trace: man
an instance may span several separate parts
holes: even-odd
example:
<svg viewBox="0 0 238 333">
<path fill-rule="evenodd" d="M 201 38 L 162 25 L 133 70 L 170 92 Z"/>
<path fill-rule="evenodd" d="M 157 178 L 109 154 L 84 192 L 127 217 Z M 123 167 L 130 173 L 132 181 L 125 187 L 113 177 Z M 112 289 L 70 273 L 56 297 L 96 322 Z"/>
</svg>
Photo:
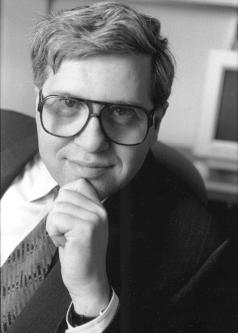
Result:
<svg viewBox="0 0 238 333">
<path fill-rule="evenodd" d="M 234 326 L 234 305 L 230 298 L 234 280 L 225 269 L 230 269 L 231 245 L 229 241 L 220 236 L 214 221 L 209 217 L 203 204 L 189 189 L 166 170 L 157 167 L 149 150 L 156 141 L 160 123 L 165 113 L 174 73 L 172 58 L 167 48 L 167 41 L 160 36 L 160 25 L 158 21 L 136 12 L 125 5 L 114 2 L 103 2 L 89 6 L 61 12 L 46 18 L 37 27 L 32 48 L 32 61 L 37 98 L 36 103 L 36 120 L 39 150 L 39 155 L 34 144 L 24 158 L 24 169 L 9 180 L 2 200 L 3 214 L 2 280 L 3 288 L 3 322 L 2 331 L 13 332 L 181 332 L 231 331 Z M 41 233 L 31 241 L 31 232 L 42 227 Z M 14 266 L 17 273 L 15 281 L 8 269 Z M 16 248 L 26 236 L 28 246 Z M 22 265 L 26 266 L 27 273 L 23 272 Z M 21 264 L 15 259 L 22 256 Z M 34 256 L 36 264 L 31 261 Z"/>
</svg>

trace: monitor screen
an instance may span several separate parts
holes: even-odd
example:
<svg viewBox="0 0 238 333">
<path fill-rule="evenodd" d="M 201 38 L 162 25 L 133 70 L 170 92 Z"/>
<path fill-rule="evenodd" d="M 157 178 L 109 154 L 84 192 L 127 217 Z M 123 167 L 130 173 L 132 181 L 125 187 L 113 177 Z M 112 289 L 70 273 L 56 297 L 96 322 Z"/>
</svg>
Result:
<svg viewBox="0 0 238 333">
<path fill-rule="evenodd" d="M 238 142 L 238 98 L 237 94 L 238 80 L 238 71 L 236 70 L 226 69 L 224 72 L 222 85 L 221 86 L 221 93 L 219 106 L 217 118 L 217 124 L 215 132 L 215 139 L 225 141 L 234 141 Z"/>
<path fill-rule="evenodd" d="M 207 69 L 204 84 L 204 93 L 202 102 L 200 123 L 198 125 L 198 131 L 194 151 L 195 155 L 204 160 L 211 165 L 228 170 L 238 170 L 238 98 L 237 94 L 238 84 L 238 54 L 236 50 L 219 50 L 215 49 L 210 51 L 207 64 Z"/>
</svg>

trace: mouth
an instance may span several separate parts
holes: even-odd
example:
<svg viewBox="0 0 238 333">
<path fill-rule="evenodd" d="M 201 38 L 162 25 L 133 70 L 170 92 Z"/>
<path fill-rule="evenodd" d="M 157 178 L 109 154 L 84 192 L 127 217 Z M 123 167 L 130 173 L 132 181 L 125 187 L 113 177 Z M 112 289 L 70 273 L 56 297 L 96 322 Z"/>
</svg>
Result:
<svg viewBox="0 0 238 333">
<path fill-rule="evenodd" d="M 72 170 L 76 173 L 81 177 L 88 178 L 93 178 L 101 176 L 106 172 L 112 168 L 113 168 L 113 164 L 98 162 L 88 162 L 76 160 L 70 159 L 72 160 L 67 160 L 67 162 Z"/>
<path fill-rule="evenodd" d="M 96 162 L 89 162 L 78 160 L 77 160 L 72 159 L 68 161 L 75 164 L 76 164 L 82 167 L 89 168 L 108 168 L 112 167 L 112 164 L 100 162 L 94 161 Z"/>
</svg>

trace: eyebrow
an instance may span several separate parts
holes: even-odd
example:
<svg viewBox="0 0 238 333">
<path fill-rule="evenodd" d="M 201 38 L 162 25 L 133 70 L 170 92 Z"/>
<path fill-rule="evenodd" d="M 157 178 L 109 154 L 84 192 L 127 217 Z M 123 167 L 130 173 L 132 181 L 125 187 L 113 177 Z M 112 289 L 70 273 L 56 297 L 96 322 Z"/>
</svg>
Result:
<svg viewBox="0 0 238 333">
<path fill-rule="evenodd" d="M 51 95 L 56 95 L 68 97 L 72 98 L 79 99 L 91 102 L 95 102 L 96 103 L 98 102 L 104 104 L 112 104 L 129 106 L 133 107 L 137 107 L 148 111 L 148 109 L 143 105 L 137 102 L 131 101 L 123 101 L 119 100 L 109 101 L 103 101 L 85 98 L 77 95 L 72 94 L 69 92 L 61 90 L 55 90 L 45 96 L 42 92 L 42 97 L 44 98 Z"/>
</svg>

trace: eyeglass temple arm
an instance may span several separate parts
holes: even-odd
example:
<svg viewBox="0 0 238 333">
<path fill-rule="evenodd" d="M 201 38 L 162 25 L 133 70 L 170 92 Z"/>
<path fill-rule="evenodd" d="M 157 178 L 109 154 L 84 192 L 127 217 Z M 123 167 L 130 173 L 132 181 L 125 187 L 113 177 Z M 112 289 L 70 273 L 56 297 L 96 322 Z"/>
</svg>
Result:
<svg viewBox="0 0 238 333">
<path fill-rule="evenodd" d="M 148 126 L 151 127 L 153 125 L 155 112 L 156 112 L 156 106 L 148 115 Z M 169 105 L 168 101 L 166 101 L 160 108 L 161 114 L 160 121 L 161 121 Z"/>
<path fill-rule="evenodd" d="M 37 109 L 38 112 L 41 112 L 42 98 L 42 89 L 40 89 L 39 92 L 38 104 Z"/>
</svg>

